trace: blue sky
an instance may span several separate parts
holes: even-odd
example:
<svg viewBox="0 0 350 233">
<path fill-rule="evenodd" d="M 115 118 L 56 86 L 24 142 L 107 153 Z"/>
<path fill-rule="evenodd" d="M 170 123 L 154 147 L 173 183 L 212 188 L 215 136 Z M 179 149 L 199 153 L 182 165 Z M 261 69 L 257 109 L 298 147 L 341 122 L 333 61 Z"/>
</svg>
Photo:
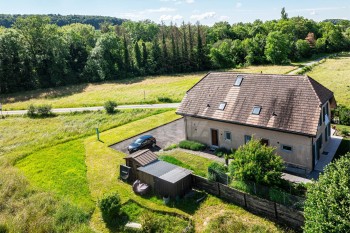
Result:
<svg viewBox="0 0 350 233">
<path fill-rule="evenodd" d="M 168 24 L 172 21 L 178 24 L 183 21 L 188 22 L 194 22 L 199 21 L 204 24 L 211 25 L 215 22 L 220 21 L 227 21 L 231 23 L 242 22 L 251 22 L 257 19 L 265 20 L 278 19 L 280 16 L 281 7 L 285 7 L 289 16 L 302 16 L 319 21 L 329 18 L 335 18 L 350 19 L 350 0 L 123 0 L 22 0 L 0 0 L 0 13 L 7 14 L 63 14 L 61 15 L 75 14 L 98 15 L 111 16 L 136 20 L 150 19 L 158 23 L 162 21 Z"/>
</svg>

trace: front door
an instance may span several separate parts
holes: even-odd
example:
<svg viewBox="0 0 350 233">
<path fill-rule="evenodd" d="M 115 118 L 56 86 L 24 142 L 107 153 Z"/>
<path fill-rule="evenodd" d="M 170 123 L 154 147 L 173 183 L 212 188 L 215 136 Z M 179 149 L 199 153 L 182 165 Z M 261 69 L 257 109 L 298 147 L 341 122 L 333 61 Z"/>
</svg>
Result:
<svg viewBox="0 0 350 233">
<path fill-rule="evenodd" d="M 214 129 L 211 129 L 211 141 L 213 146 L 218 146 L 218 130 Z"/>
</svg>

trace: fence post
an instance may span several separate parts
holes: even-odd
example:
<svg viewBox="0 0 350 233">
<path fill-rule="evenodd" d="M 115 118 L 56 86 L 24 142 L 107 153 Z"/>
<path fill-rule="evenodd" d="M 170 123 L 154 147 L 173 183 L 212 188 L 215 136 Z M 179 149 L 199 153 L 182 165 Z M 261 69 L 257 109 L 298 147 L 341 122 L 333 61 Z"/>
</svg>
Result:
<svg viewBox="0 0 350 233">
<path fill-rule="evenodd" d="M 215 182 L 217 183 L 218 191 L 218 196 L 221 197 L 220 184 L 219 182 Z"/>
<path fill-rule="evenodd" d="M 254 188 L 254 194 L 256 195 L 257 194 L 256 191 L 256 186 L 255 182 L 253 182 Z"/>
<path fill-rule="evenodd" d="M 278 219 L 277 205 L 276 202 L 272 202 L 274 203 L 275 214 L 275 218 Z"/>
<path fill-rule="evenodd" d="M 246 194 L 243 194 L 244 200 L 244 205 L 247 209 L 247 207 Z"/>
</svg>

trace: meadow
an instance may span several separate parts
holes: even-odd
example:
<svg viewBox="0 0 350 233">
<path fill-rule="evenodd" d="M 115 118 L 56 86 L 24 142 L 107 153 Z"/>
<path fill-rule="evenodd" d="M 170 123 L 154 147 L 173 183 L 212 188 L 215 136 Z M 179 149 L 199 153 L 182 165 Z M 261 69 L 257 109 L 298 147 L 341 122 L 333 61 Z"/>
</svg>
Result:
<svg viewBox="0 0 350 233">
<path fill-rule="evenodd" d="M 315 67 L 309 72 L 306 74 L 308 75 L 329 89 L 334 92 L 335 97 L 338 104 L 350 107 L 350 53 L 345 53 L 333 58 L 329 58 L 323 63 Z"/>
<path fill-rule="evenodd" d="M 151 104 L 169 102 L 180 102 L 188 89 L 189 89 L 207 73 L 202 72 L 200 73 L 193 73 L 187 74 L 171 75 L 140 77 L 112 82 L 82 84 L 62 87 L 23 92 L 6 95 L 0 95 L 0 100 L 4 105 L 2 110 L 13 110 L 26 109 L 31 104 L 39 105 L 40 104 L 51 104 L 53 108 L 78 107 L 102 106 L 106 100 L 115 100 L 119 105 L 132 104 Z M 245 68 L 228 70 L 228 71 L 250 73 L 271 73 L 282 74 L 286 73 L 298 67 L 292 66 L 250 66 Z"/>
<path fill-rule="evenodd" d="M 119 164 L 124 163 L 124 154 L 107 147 L 111 144 L 179 118 L 172 110 L 125 110 L 113 115 L 107 115 L 102 112 L 94 112 L 59 115 L 53 118 L 35 119 L 24 117 L 10 117 L 0 120 L 0 126 L 8 130 L 1 136 L 1 143 L 6 146 L 1 153 L 1 168 L 4 174 L 1 178 L 0 195 L 1 203 L 7 203 L 5 207 L 0 205 L 0 224 L 4 225 L 14 232 L 25 232 L 25 229 L 42 229 L 37 232 L 57 231 L 62 232 L 72 231 L 77 232 L 114 232 L 120 230 L 107 226 L 102 220 L 100 211 L 96 206 L 96 201 L 105 193 L 115 191 L 120 195 L 125 211 L 131 220 L 140 220 L 139 212 L 146 209 L 170 224 L 174 221 L 174 227 L 181 227 L 188 222 L 181 220 L 191 217 L 194 221 L 196 232 L 208 231 L 208 223 L 216 224 L 217 217 L 224 215 L 242 219 L 244 229 L 248 232 L 254 231 L 267 232 L 284 232 L 273 223 L 233 205 L 228 204 L 217 198 L 209 195 L 201 205 L 192 205 L 184 204 L 165 206 L 161 199 L 153 196 L 141 197 L 134 194 L 130 185 L 119 180 Z M 97 141 L 94 129 L 98 124 L 101 130 L 100 141 Z M 208 215 L 209 211 L 221 210 L 214 216 Z M 172 219 L 171 212 L 183 217 Z M 184 155 L 178 155 L 177 160 L 186 159 Z M 158 214 L 159 209 L 169 214 Z M 199 169 L 204 170 L 205 164 Z M 182 162 L 191 162 L 187 159 Z M 137 207 L 131 203 L 137 203 Z M 171 152 L 167 152 L 170 157 Z"/>
</svg>

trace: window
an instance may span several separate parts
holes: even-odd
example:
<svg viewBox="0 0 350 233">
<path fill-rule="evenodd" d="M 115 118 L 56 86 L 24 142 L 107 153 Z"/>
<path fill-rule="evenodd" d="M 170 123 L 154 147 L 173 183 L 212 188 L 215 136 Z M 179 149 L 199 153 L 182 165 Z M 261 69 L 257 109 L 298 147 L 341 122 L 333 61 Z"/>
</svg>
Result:
<svg viewBox="0 0 350 233">
<path fill-rule="evenodd" d="M 326 110 L 325 106 L 324 108 L 323 106 L 323 122 L 325 122 Z"/>
<path fill-rule="evenodd" d="M 292 152 L 292 146 L 287 145 L 283 145 L 281 146 L 283 151 L 290 152 Z"/>
<path fill-rule="evenodd" d="M 269 140 L 268 139 L 264 139 L 264 138 L 260 140 L 261 144 L 267 146 L 269 146 Z"/>
<path fill-rule="evenodd" d="M 259 115 L 261 111 L 261 107 L 259 106 L 254 106 L 252 113 L 254 115 Z"/>
<path fill-rule="evenodd" d="M 251 140 L 251 136 L 250 135 L 246 135 L 244 136 L 245 144 L 246 144 Z"/>
<path fill-rule="evenodd" d="M 219 110 L 224 110 L 226 106 L 227 103 L 225 102 L 221 102 L 219 106 Z"/>
<path fill-rule="evenodd" d="M 231 141 L 231 132 L 227 131 L 226 130 L 224 136 L 225 134 L 225 140 Z"/>
<path fill-rule="evenodd" d="M 237 76 L 236 80 L 234 84 L 234 86 L 240 86 L 243 80 L 243 76 Z"/>
</svg>

